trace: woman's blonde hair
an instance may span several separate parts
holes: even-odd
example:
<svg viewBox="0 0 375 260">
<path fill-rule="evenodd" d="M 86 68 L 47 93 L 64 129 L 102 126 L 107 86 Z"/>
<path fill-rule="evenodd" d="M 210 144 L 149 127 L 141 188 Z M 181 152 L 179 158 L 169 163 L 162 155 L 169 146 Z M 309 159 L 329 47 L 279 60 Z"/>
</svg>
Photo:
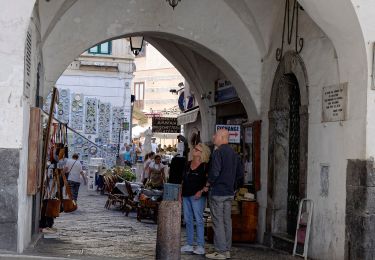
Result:
<svg viewBox="0 0 375 260">
<path fill-rule="evenodd" d="M 195 145 L 200 147 L 202 151 L 201 156 L 201 162 L 205 162 L 205 163 L 209 162 L 211 152 L 209 147 L 206 145 L 202 143 L 197 143 L 199 144 Z"/>
</svg>

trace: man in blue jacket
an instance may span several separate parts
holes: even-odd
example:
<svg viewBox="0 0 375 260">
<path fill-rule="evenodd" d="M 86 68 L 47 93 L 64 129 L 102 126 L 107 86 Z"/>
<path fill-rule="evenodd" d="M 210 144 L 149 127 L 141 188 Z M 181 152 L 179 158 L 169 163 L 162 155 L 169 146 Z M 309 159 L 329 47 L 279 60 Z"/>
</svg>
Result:
<svg viewBox="0 0 375 260">
<path fill-rule="evenodd" d="M 206 258 L 213 259 L 229 259 L 232 241 L 232 231 L 231 208 L 235 190 L 243 179 L 243 171 L 241 161 L 237 153 L 234 152 L 230 145 L 228 145 L 229 139 L 229 132 L 225 129 L 219 129 L 213 137 L 213 141 L 216 148 L 212 155 L 211 168 L 209 172 L 208 180 L 205 190 L 209 190 L 209 201 L 211 214 L 213 223 L 215 252 L 210 254 L 206 254 Z"/>
</svg>

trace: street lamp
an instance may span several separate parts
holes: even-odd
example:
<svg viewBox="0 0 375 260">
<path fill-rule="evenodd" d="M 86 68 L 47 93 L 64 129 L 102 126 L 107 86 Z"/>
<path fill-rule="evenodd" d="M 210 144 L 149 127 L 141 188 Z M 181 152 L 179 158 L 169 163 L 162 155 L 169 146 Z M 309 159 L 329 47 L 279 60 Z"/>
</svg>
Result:
<svg viewBox="0 0 375 260">
<path fill-rule="evenodd" d="M 132 36 L 134 37 L 130 37 L 130 44 L 131 50 L 136 57 L 140 52 L 141 52 L 143 44 L 143 40 L 144 40 L 143 36 Z"/>
<path fill-rule="evenodd" d="M 176 7 L 181 0 L 166 0 L 173 9 Z"/>
</svg>

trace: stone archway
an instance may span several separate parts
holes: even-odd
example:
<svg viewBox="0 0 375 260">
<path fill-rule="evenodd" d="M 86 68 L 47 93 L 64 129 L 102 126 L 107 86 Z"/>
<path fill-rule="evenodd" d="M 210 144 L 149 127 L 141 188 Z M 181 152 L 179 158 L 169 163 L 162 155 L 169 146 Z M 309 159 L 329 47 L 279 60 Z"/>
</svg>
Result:
<svg viewBox="0 0 375 260">
<path fill-rule="evenodd" d="M 308 122 L 308 89 L 307 76 L 304 64 L 299 55 L 292 52 L 286 53 L 277 70 L 272 88 L 269 116 L 269 152 L 268 175 L 267 215 L 266 230 L 267 233 L 283 233 L 294 234 L 296 225 L 298 210 L 298 204 L 301 198 L 305 198 L 306 192 L 307 168 Z"/>
</svg>

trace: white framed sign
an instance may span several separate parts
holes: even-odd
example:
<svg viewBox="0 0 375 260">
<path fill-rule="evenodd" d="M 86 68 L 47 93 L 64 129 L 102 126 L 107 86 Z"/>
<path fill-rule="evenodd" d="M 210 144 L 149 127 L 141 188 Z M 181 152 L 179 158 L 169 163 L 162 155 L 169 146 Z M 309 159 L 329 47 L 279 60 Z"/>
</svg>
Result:
<svg viewBox="0 0 375 260">
<path fill-rule="evenodd" d="M 216 131 L 220 129 L 227 129 L 229 133 L 229 143 L 240 143 L 241 135 L 241 125 L 216 125 Z"/>
</svg>

